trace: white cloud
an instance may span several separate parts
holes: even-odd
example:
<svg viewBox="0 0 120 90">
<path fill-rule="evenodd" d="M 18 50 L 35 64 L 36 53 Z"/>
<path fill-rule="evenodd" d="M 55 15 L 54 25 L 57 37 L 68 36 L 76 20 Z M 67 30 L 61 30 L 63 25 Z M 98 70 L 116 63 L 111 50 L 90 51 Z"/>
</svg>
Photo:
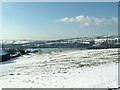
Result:
<svg viewBox="0 0 120 90">
<path fill-rule="evenodd" d="M 118 22 L 118 18 L 117 17 L 113 17 L 108 19 L 106 18 L 102 18 L 92 17 L 80 15 L 81 16 L 71 17 L 73 18 L 68 18 L 68 17 L 57 20 L 60 22 L 72 22 L 70 23 L 75 22 L 76 22 L 82 25 L 88 26 L 91 25 L 108 25 L 117 24 Z"/>
<path fill-rule="evenodd" d="M 118 23 L 118 18 L 116 17 L 112 17 L 112 21 L 115 23 Z"/>
</svg>

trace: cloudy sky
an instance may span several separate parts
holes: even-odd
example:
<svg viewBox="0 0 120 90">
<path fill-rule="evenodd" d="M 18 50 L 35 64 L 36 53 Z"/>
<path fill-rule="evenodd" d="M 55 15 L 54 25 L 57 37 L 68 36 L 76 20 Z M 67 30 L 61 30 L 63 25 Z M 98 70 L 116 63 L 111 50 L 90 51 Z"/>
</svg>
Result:
<svg viewBox="0 0 120 90">
<path fill-rule="evenodd" d="M 83 2 L 61 2 L 57 3 L 53 2 L 48 2 L 44 3 L 40 2 L 13 2 L 5 2 L 3 3 L 2 4 L 2 39 L 23 39 L 42 40 L 60 39 L 63 38 L 72 38 L 76 37 L 91 36 L 104 35 L 113 34 L 117 34 L 118 30 L 117 24 L 118 16 L 118 9 L 117 2 L 101 2 L 103 3 L 97 2 Z"/>
</svg>

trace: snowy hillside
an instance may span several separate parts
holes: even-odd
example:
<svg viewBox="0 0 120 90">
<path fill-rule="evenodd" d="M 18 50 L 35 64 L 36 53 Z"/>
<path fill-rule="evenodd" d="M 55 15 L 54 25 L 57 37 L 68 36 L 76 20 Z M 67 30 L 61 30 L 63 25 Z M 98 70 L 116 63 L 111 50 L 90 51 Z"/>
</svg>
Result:
<svg viewBox="0 0 120 90">
<path fill-rule="evenodd" d="M 43 53 L 39 53 L 28 55 L 24 55 L 18 58 L 16 58 L 10 61 L 5 62 L 0 65 L 0 88 L 16 88 L 14 87 L 21 88 L 31 88 L 29 87 L 36 88 L 51 88 L 49 87 L 56 88 L 103 88 L 114 87 L 118 87 L 118 49 L 100 49 L 98 50 L 79 50 L 69 51 L 59 52 Z"/>
<path fill-rule="evenodd" d="M 108 40 L 112 40 L 117 39 L 120 37 L 120 35 L 104 35 L 100 36 L 88 37 L 83 37 L 73 38 L 65 39 L 51 40 L 4 40 L 0 41 L 1 42 L 4 44 L 20 44 L 33 43 L 37 43 L 35 42 L 40 43 L 46 42 L 47 44 L 54 43 L 72 43 L 77 42 L 81 43 L 84 42 L 88 42 L 92 40 L 95 40 L 96 42 L 100 42 Z"/>
</svg>

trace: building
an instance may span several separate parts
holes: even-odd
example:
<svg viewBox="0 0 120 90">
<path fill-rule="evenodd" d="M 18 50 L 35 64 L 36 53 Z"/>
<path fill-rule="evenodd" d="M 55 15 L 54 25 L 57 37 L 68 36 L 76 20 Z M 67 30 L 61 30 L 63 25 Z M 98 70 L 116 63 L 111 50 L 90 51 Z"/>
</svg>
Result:
<svg viewBox="0 0 120 90">
<path fill-rule="evenodd" d="M 10 60 L 10 54 L 6 51 L 4 49 L 0 49 L 0 62 L 1 62 L 5 61 Z"/>
</svg>

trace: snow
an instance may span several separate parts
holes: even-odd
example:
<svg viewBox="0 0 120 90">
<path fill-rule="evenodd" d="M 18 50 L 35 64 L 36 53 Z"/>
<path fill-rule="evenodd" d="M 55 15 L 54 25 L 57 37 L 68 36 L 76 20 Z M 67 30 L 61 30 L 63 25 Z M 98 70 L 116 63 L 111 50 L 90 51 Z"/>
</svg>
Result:
<svg viewBox="0 0 120 90">
<path fill-rule="evenodd" d="M 0 88 L 16 88 L 14 87 L 21 88 L 69 88 L 107 88 L 109 87 L 114 88 L 118 87 L 118 56 L 118 49 L 101 49 L 97 50 L 77 50 L 57 52 L 45 53 L 39 53 L 21 56 L 22 57 L 12 59 L 12 60 L 5 62 L 0 65 Z"/>
<path fill-rule="evenodd" d="M 5 44 L 24 44 L 28 43 L 35 42 L 35 40 L 2 40 L 2 43 Z"/>
</svg>

